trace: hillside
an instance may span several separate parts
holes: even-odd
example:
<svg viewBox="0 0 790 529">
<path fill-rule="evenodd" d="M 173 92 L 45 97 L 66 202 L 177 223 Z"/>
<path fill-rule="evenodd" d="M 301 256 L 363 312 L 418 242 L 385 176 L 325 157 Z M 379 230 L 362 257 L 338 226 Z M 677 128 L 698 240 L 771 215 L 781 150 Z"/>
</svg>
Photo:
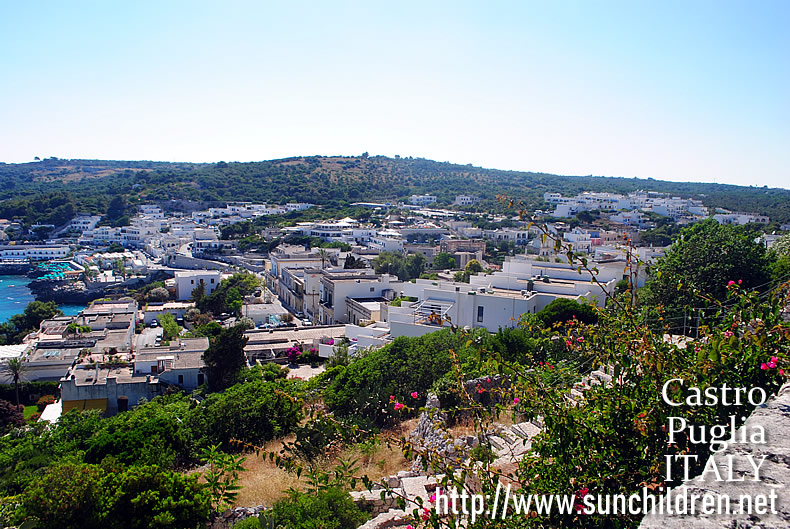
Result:
<svg viewBox="0 0 790 529">
<path fill-rule="evenodd" d="M 66 160 L 50 158 L 43 161 L 21 164 L 0 164 L 0 218 L 22 217 L 29 222 L 51 222 L 57 224 L 76 210 L 106 214 L 111 197 L 120 195 L 131 204 L 147 201 L 176 200 L 219 201 L 265 201 L 269 202 L 304 201 L 330 206 L 341 206 L 354 201 L 404 199 L 415 193 L 429 193 L 438 195 L 440 202 L 450 203 L 458 193 L 479 194 L 484 200 L 482 207 L 496 207 L 495 195 L 504 194 L 523 200 L 529 208 L 541 207 L 543 192 L 554 191 L 569 195 L 584 191 L 627 192 L 642 189 L 702 198 L 706 205 L 734 210 L 760 212 L 779 222 L 790 222 L 790 190 L 701 183 L 680 183 L 647 179 L 586 176 L 564 176 L 541 173 L 506 171 L 411 158 L 363 157 L 301 157 L 257 162 L 202 164 L 132 161 Z"/>
</svg>

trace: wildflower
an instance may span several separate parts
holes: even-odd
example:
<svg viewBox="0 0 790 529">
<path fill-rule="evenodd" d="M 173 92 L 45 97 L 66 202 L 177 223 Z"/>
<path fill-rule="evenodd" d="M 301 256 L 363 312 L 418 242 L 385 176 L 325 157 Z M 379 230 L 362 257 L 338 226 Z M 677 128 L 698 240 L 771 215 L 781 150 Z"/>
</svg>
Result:
<svg viewBox="0 0 790 529">
<path fill-rule="evenodd" d="M 738 282 L 739 285 L 741 285 L 743 281 L 742 279 L 739 279 Z"/>
<path fill-rule="evenodd" d="M 391 403 L 392 402 L 395 400 L 395 396 L 394 395 L 390 395 L 389 399 Z"/>
<path fill-rule="evenodd" d="M 769 369 L 768 365 L 766 363 L 762 363 L 760 367 L 762 369 L 760 370 L 765 370 Z"/>
<path fill-rule="evenodd" d="M 397 401 L 394 405 L 395 412 L 396 411 L 398 411 L 405 407 L 404 406 L 402 403 L 398 402 Z"/>
<path fill-rule="evenodd" d="M 784 376 L 785 373 L 783 369 L 780 369 L 779 371 L 779 375 L 782 376 Z"/>
<path fill-rule="evenodd" d="M 418 392 L 415 391 L 410 394 L 410 395 L 413 399 L 417 399 L 419 395 L 418 396 Z"/>
<path fill-rule="evenodd" d="M 515 397 L 513 400 L 513 404 L 518 404 L 520 400 L 518 397 Z"/>
<path fill-rule="evenodd" d="M 728 286 L 733 286 L 735 283 L 735 281 L 733 280 L 731 280 L 728 282 Z"/>
</svg>

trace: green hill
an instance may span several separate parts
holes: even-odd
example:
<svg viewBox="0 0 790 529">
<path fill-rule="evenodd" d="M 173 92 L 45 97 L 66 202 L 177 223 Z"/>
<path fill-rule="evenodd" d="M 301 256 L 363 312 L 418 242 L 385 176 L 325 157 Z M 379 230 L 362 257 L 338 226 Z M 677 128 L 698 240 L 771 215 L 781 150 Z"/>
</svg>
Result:
<svg viewBox="0 0 790 529">
<path fill-rule="evenodd" d="M 170 200 L 192 200 L 204 202 L 261 201 L 276 203 L 299 201 L 337 207 L 353 202 L 406 199 L 411 194 L 429 193 L 438 195 L 440 202 L 450 203 L 457 194 L 474 194 L 484 199 L 482 207 L 496 207 L 496 195 L 505 194 L 523 201 L 529 209 L 543 206 L 542 193 L 550 191 L 571 195 L 584 191 L 628 192 L 641 189 L 701 198 L 706 205 L 764 214 L 779 222 L 790 222 L 790 190 L 703 183 L 679 183 L 647 179 L 588 176 L 564 176 L 541 173 L 506 171 L 411 158 L 363 157 L 299 157 L 261 162 L 201 164 L 136 161 L 65 160 L 53 158 L 25 164 L 0 164 L 0 218 L 21 218 L 28 222 L 62 223 L 77 211 L 83 211 L 120 216 L 122 208 L 142 202 Z M 111 207 L 113 197 L 120 197 Z"/>
</svg>

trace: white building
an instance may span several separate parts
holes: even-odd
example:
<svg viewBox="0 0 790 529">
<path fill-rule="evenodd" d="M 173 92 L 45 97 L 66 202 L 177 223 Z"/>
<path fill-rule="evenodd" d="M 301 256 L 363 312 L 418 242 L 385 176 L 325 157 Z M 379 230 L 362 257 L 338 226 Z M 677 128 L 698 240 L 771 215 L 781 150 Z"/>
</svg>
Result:
<svg viewBox="0 0 790 529">
<path fill-rule="evenodd" d="M 67 245 L 7 245 L 5 246 L 0 246 L 0 259 L 25 260 L 23 259 L 36 260 L 45 260 L 62 259 L 68 256 L 71 248 Z"/>
<path fill-rule="evenodd" d="M 713 215 L 713 219 L 721 224 L 730 225 L 743 225 L 753 223 L 767 224 L 769 220 L 768 216 L 763 216 L 751 213 L 731 213 L 719 213 Z"/>
<path fill-rule="evenodd" d="M 460 206 L 471 206 L 476 205 L 480 202 L 480 198 L 475 196 L 465 195 L 457 195 L 455 199 L 454 204 Z"/>
<path fill-rule="evenodd" d="M 403 283 L 393 276 L 386 274 L 379 276 L 369 269 L 360 270 L 323 270 L 321 278 L 321 288 L 319 310 L 319 322 L 323 325 L 330 325 L 340 323 L 354 323 L 354 315 L 376 310 L 369 305 L 365 306 L 369 302 L 378 303 L 395 298 Z"/>
<path fill-rule="evenodd" d="M 429 205 L 434 203 L 438 200 L 436 196 L 424 194 L 425 195 L 412 195 L 410 198 L 410 202 L 412 205 L 423 206 Z"/>
<path fill-rule="evenodd" d="M 205 288 L 205 294 L 207 295 L 213 292 L 217 287 L 221 280 L 221 272 L 217 270 L 197 270 L 193 271 L 175 271 L 176 299 L 180 301 L 190 300 L 193 291 L 202 281 Z"/>
</svg>

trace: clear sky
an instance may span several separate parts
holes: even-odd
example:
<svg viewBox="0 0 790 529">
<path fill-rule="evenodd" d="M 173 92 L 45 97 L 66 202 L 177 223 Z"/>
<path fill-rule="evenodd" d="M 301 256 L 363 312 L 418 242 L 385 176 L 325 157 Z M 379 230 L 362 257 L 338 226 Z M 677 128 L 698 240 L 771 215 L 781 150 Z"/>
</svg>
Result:
<svg viewBox="0 0 790 529">
<path fill-rule="evenodd" d="M 299 155 L 397 154 L 505 169 L 790 187 L 790 1 L 643 1 L 400 1 L 396 2 L 128 1 L 36 1 L 0 0 L 0 161 L 19 162 L 41 157 L 187 161 L 252 161 Z"/>
</svg>

